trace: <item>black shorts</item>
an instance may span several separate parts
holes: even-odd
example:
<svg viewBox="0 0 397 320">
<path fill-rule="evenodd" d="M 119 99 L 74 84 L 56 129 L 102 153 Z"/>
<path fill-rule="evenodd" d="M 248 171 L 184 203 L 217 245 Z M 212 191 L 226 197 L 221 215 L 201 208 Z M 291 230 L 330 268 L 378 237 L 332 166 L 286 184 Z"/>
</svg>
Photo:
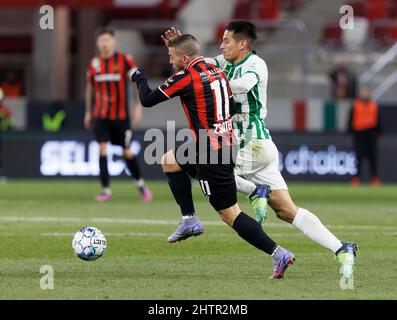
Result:
<svg viewBox="0 0 397 320">
<path fill-rule="evenodd" d="M 219 211 L 230 207 L 237 203 L 237 192 L 234 173 L 234 162 L 223 164 L 220 162 L 217 164 L 200 164 L 198 160 L 194 163 L 186 163 L 178 161 L 177 152 L 173 153 L 180 167 L 192 177 L 198 180 L 202 191 L 216 211 Z"/>
<path fill-rule="evenodd" d="M 93 125 L 95 138 L 98 143 L 105 142 L 111 142 L 112 144 L 120 146 L 124 148 L 128 148 L 132 140 L 133 133 L 132 132 L 129 121 L 125 120 L 116 120 L 98 119 L 94 119 Z"/>
</svg>

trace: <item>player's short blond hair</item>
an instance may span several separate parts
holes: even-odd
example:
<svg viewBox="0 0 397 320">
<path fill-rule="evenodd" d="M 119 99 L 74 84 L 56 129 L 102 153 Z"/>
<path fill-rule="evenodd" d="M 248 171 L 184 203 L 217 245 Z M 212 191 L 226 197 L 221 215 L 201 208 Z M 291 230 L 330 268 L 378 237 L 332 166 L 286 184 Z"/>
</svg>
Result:
<svg viewBox="0 0 397 320">
<path fill-rule="evenodd" d="M 183 34 L 173 39 L 168 42 L 168 47 L 172 47 L 176 49 L 180 55 L 194 56 L 198 54 L 200 51 L 200 47 L 198 41 L 193 35 L 189 34 Z"/>
</svg>

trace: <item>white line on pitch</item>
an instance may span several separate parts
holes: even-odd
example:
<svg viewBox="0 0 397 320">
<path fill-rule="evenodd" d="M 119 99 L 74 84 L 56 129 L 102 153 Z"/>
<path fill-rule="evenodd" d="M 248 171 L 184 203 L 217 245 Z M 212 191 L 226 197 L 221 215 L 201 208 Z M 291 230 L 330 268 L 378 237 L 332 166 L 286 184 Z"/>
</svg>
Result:
<svg viewBox="0 0 397 320">
<path fill-rule="evenodd" d="M 175 225 L 179 222 L 177 219 L 173 220 L 139 219 L 117 218 L 95 217 L 86 218 L 74 217 L 67 217 L 23 216 L 0 216 L 0 221 L 11 222 L 75 222 L 86 223 L 90 222 L 97 223 L 120 224 L 145 225 Z M 397 226 L 352 225 L 326 225 L 332 229 L 366 230 L 397 230 Z M 266 223 L 264 227 L 277 228 L 292 228 L 291 224 L 283 223 Z M 221 221 L 202 221 L 203 225 L 223 226 L 227 226 Z"/>
<path fill-rule="evenodd" d="M 162 237 L 166 238 L 169 234 L 163 233 L 156 233 L 148 232 L 150 233 L 136 232 L 127 232 L 123 233 L 119 232 L 106 232 L 106 237 Z M 29 236 L 52 237 L 73 237 L 74 233 L 62 232 L 43 232 L 38 234 L 30 233 Z M 234 233 L 219 233 L 216 232 L 212 233 L 205 233 L 205 236 L 211 238 L 234 238 L 236 237 Z M 271 235 L 273 237 L 300 237 L 303 235 L 299 234 L 276 233 Z M 0 237 L 8 237 L 21 235 L 18 233 L 14 233 L 10 232 L 0 233 Z"/>
<path fill-rule="evenodd" d="M 146 233 L 140 232 L 127 232 L 123 233 L 119 232 L 106 232 L 106 237 L 111 238 L 118 238 L 116 237 L 125 238 L 153 237 L 160 237 L 165 239 L 170 234 L 162 233 L 158 233 L 150 232 Z M 30 233 L 29 236 L 32 237 L 50 237 L 61 238 L 68 237 L 72 238 L 74 234 L 66 232 L 43 232 L 41 233 Z M 226 233 L 210 232 L 206 232 L 205 235 L 206 238 L 214 239 L 229 238 L 234 238 L 237 236 L 233 233 Z M 288 238 L 303 237 L 302 233 L 297 233 L 271 233 L 272 238 Z M 0 232 L 0 237 L 11 237 L 20 236 L 20 233 L 4 232 L 5 233 Z M 358 236 L 362 233 L 353 233 L 349 232 L 349 236 Z M 389 235 L 386 233 L 382 233 L 382 235 Z"/>
</svg>

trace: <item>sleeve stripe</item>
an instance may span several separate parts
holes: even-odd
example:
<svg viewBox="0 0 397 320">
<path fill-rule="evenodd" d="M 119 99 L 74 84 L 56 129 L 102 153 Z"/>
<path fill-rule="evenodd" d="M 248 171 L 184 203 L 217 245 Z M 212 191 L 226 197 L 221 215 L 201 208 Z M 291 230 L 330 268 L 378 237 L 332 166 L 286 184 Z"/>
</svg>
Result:
<svg viewBox="0 0 397 320">
<path fill-rule="evenodd" d="M 174 95 L 177 92 L 181 90 L 187 86 L 190 82 L 190 77 L 185 75 L 184 77 L 180 79 L 173 83 L 170 87 L 166 88 L 163 87 L 163 91 L 170 97 Z"/>
<path fill-rule="evenodd" d="M 160 88 L 162 87 L 158 87 L 159 90 L 169 99 L 171 98 Z"/>
<path fill-rule="evenodd" d="M 250 71 L 246 71 L 242 76 L 243 76 L 244 74 L 251 73 L 255 74 L 258 80 L 259 81 L 260 81 L 260 77 L 259 76 L 255 71 L 249 70 Z"/>
</svg>

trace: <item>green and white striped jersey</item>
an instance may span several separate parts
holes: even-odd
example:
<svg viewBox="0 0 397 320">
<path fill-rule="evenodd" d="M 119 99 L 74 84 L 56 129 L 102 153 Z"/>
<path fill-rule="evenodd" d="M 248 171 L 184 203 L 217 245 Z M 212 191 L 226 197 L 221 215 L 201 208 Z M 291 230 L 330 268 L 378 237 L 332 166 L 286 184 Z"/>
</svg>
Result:
<svg viewBox="0 0 397 320">
<path fill-rule="evenodd" d="M 236 114 L 233 118 L 234 127 L 237 129 L 237 137 L 242 148 L 253 137 L 259 139 L 271 139 L 268 129 L 266 128 L 265 121 L 267 113 L 267 93 L 268 71 L 267 66 L 264 60 L 257 56 L 255 52 L 252 52 L 240 62 L 234 65 L 226 61 L 223 55 L 219 55 L 212 59 L 207 59 L 208 62 L 214 64 L 225 72 L 229 80 L 236 105 Z"/>
</svg>

